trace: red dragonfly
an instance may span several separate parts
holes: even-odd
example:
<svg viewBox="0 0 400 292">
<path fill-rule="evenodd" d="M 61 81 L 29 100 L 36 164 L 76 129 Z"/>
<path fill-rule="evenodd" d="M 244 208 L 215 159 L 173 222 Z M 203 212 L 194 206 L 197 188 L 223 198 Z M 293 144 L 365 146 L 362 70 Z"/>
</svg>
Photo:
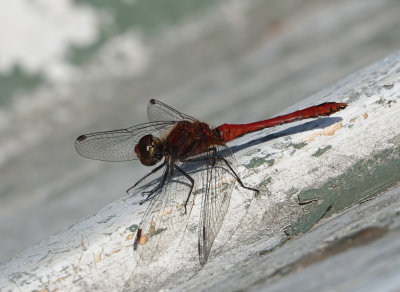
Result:
<svg viewBox="0 0 400 292">
<path fill-rule="evenodd" d="M 151 99 L 147 108 L 149 122 L 124 129 L 86 134 L 77 138 L 74 146 L 80 155 L 88 158 L 106 161 L 127 161 L 139 159 L 144 166 L 152 166 L 161 163 L 138 181 L 127 192 L 129 192 L 151 176 L 162 170 L 161 179 L 155 180 L 141 187 L 141 194 L 146 197 L 140 203 L 150 202 L 138 228 L 135 243 L 139 262 L 148 263 L 159 254 L 175 239 L 180 231 L 185 230 L 194 200 L 194 194 L 202 193 L 202 199 L 198 232 L 198 249 L 200 265 L 204 265 L 207 262 L 212 245 L 220 229 L 228 208 L 234 183 L 237 181 L 241 187 L 259 193 L 258 189 L 245 186 L 236 171 L 236 163 L 232 153 L 225 143 L 246 134 L 270 127 L 303 119 L 327 116 L 347 107 L 346 103 L 328 102 L 284 115 L 262 121 L 246 124 L 224 124 L 212 129 L 206 124 L 188 115 L 184 114 L 157 100 Z"/>
</svg>

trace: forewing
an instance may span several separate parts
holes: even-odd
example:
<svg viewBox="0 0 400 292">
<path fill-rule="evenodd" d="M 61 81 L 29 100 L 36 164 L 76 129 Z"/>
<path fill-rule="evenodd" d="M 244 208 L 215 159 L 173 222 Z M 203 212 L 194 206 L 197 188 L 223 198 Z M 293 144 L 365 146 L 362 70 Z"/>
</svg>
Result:
<svg viewBox="0 0 400 292">
<path fill-rule="evenodd" d="M 153 99 L 152 98 L 149 102 L 147 109 L 148 117 L 150 121 L 174 121 L 176 122 L 184 120 L 191 121 L 195 121 L 196 119 L 188 115 L 184 114 L 169 106 L 157 100 Z"/>
<path fill-rule="evenodd" d="M 138 159 L 134 150 L 135 146 L 144 135 L 151 134 L 156 134 L 157 136 L 161 133 L 166 133 L 175 123 L 171 121 L 161 121 L 157 122 L 152 122 L 140 124 L 129 128 L 110 131 L 98 132 L 79 136 L 75 143 L 76 151 L 82 156 L 93 159 L 107 161 L 128 161 Z"/>
<path fill-rule="evenodd" d="M 203 265 L 207 262 L 210 251 L 214 241 L 222 225 L 223 221 L 228 209 L 233 188 L 235 183 L 235 179 L 224 160 L 218 158 L 215 160 L 212 158 L 213 152 L 208 152 L 209 157 L 208 160 L 206 174 L 203 179 L 203 185 L 204 191 L 202 199 L 198 243 L 200 264 Z M 236 167 L 236 162 L 229 148 L 224 146 L 220 146 L 217 153 L 218 156 L 224 158 L 231 166 L 235 171 Z"/>
<path fill-rule="evenodd" d="M 188 198 L 191 184 L 187 178 L 174 169 L 172 173 L 172 177 L 168 177 L 166 182 L 162 188 L 154 194 L 154 197 L 150 203 L 139 226 L 142 230 L 141 237 L 137 243 L 137 249 L 135 255 L 138 266 L 146 266 L 160 256 L 170 247 L 174 240 L 179 239 L 179 235 L 182 235 L 186 227 L 193 205 L 194 196 L 193 193 L 196 189 L 195 185 L 185 209 L 185 204 Z M 145 191 L 155 187 L 153 184 L 145 187 Z"/>
</svg>

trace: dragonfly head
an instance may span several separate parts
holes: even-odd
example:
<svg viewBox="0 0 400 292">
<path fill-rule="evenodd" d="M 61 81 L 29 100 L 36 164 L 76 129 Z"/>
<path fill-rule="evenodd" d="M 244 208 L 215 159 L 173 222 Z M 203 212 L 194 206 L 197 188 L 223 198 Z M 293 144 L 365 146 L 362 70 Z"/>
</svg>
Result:
<svg viewBox="0 0 400 292">
<path fill-rule="evenodd" d="M 147 166 L 151 166 L 157 163 L 163 158 L 164 154 L 164 147 L 162 142 L 160 139 L 149 134 L 144 136 L 140 139 L 138 143 L 135 147 L 135 151 L 142 164 Z"/>
</svg>

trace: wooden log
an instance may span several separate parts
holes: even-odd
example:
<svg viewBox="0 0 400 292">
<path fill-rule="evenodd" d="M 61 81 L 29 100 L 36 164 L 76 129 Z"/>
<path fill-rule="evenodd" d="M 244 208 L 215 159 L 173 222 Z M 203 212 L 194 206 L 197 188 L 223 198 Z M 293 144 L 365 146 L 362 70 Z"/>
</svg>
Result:
<svg viewBox="0 0 400 292">
<path fill-rule="evenodd" d="M 233 192 L 230 208 L 215 242 L 208 263 L 201 269 L 197 254 L 197 221 L 200 195 L 198 195 L 191 220 L 163 255 L 144 268 L 136 267 L 133 246 L 137 226 L 146 206 L 137 205 L 135 196 L 126 196 L 104 208 L 97 213 L 60 232 L 2 264 L 0 268 L 0 290 L 28 290 L 55 291 L 144 289 L 233 290 L 253 288 L 260 289 L 282 290 L 297 288 L 322 291 L 344 286 L 348 290 L 367 288 L 378 290 L 390 284 L 400 289 L 398 273 L 400 265 L 398 253 L 400 200 L 398 188 L 385 192 L 400 182 L 400 57 L 399 52 L 340 81 L 290 108 L 287 112 L 328 101 L 346 102 L 350 105 L 344 110 L 329 117 L 295 123 L 250 134 L 231 144 L 239 165 L 239 174 L 247 185 L 258 187 L 262 191 L 258 197 L 238 187 Z M 302 279 L 308 279 L 303 287 Z"/>
</svg>

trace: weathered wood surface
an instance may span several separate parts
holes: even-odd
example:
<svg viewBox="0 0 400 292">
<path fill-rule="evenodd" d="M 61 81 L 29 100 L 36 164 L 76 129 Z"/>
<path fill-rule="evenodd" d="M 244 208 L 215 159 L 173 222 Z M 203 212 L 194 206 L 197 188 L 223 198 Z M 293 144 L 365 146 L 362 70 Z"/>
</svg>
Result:
<svg viewBox="0 0 400 292">
<path fill-rule="evenodd" d="M 14 17 L 0 17 L 0 28 L 7 32 L 0 35 L 0 64 L 1 68 L 10 61 L 4 51 L 7 46 L 10 54 L 21 56 L 8 65 L 10 69 L 0 81 L 0 263 L 53 234 L 99 210 L 124 195 L 124 191 L 148 170 L 138 163 L 110 163 L 86 160 L 76 154 L 73 143 L 80 134 L 130 126 L 147 121 L 145 108 L 149 98 L 156 98 L 213 125 L 248 122 L 272 116 L 310 95 L 354 72 L 400 49 L 400 0 L 339 0 L 335 1 L 259 0 L 188 1 L 210 3 L 207 10 L 192 18 L 193 14 L 184 21 L 173 24 L 155 16 L 158 10 L 149 9 L 149 17 L 140 19 L 161 22 L 162 34 L 150 35 L 135 25 L 121 31 L 114 31 L 116 23 L 121 23 L 118 7 L 127 6 L 133 11 L 137 5 L 151 7 L 153 1 L 39 1 L 19 0 L 4 2 L 1 11 Z M 89 29 L 99 32 L 94 44 L 105 41 L 100 47 L 84 41 L 84 54 L 79 65 L 71 61 L 69 54 L 61 55 L 54 61 L 54 54 L 46 54 L 52 48 L 66 52 L 71 48 L 70 37 L 74 39 Z M 44 78 L 38 87 L 23 90 L 25 84 L 8 78 L 19 74 L 19 67 L 27 69 L 22 72 L 31 75 L 32 61 Z M 87 11 L 89 20 L 95 18 L 95 23 L 88 28 L 80 22 L 82 10 Z M 117 34 L 104 41 L 102 31 L 112 31 Z M 124 9 L 127 22 L 136 22 L 136 18 Z M 111 9 L 104 19 L 104 5 Z M 68 23 L 80 27 L 72 30 Z"/>
<path fill-rule="evenodd" d="M 303 278 L 302 289 L 331 290 L 338 288 L 345 290 L 384 288 L 399 288 L 398 275 L 400 260 L 398 256 L 398 232 L 400 205 L 398 188 L 385 193 L 387 189 L 400 181 L 400 53 L 396 53 L 380 62 L 348 77 L 332 86 L 291 107 L 288 111 L 327 101 L 341 101 L 350 104 L 347 109 L 327 118 L 300 122 L 251 134 L 231 145 L 239 164 L 239 172 L 246 184 L 260 187 L 261 195 L 256 197 L 235 187 L 227 216 L 212 249 L 208 263 L 200 269 L 197 254 L 197 222 L 193 219 L 189 223 L 182 240 L 177 233 L 177 239 L 163 255 L 144 269 L 136 268 L 133 253 L 134 225 L 138 224 L 145 207 L 134 204 L 136 198 L 127 196 L 109 205 L 91 217 L 87 218 L 18 255 L 0 267 L 0 290 L 60 290 L 64 291 L 157 288 L 197 290 L 274 289 L 298 288 Z M 198 199 L 193 212 L 201 206 Z"/>
</svg>

